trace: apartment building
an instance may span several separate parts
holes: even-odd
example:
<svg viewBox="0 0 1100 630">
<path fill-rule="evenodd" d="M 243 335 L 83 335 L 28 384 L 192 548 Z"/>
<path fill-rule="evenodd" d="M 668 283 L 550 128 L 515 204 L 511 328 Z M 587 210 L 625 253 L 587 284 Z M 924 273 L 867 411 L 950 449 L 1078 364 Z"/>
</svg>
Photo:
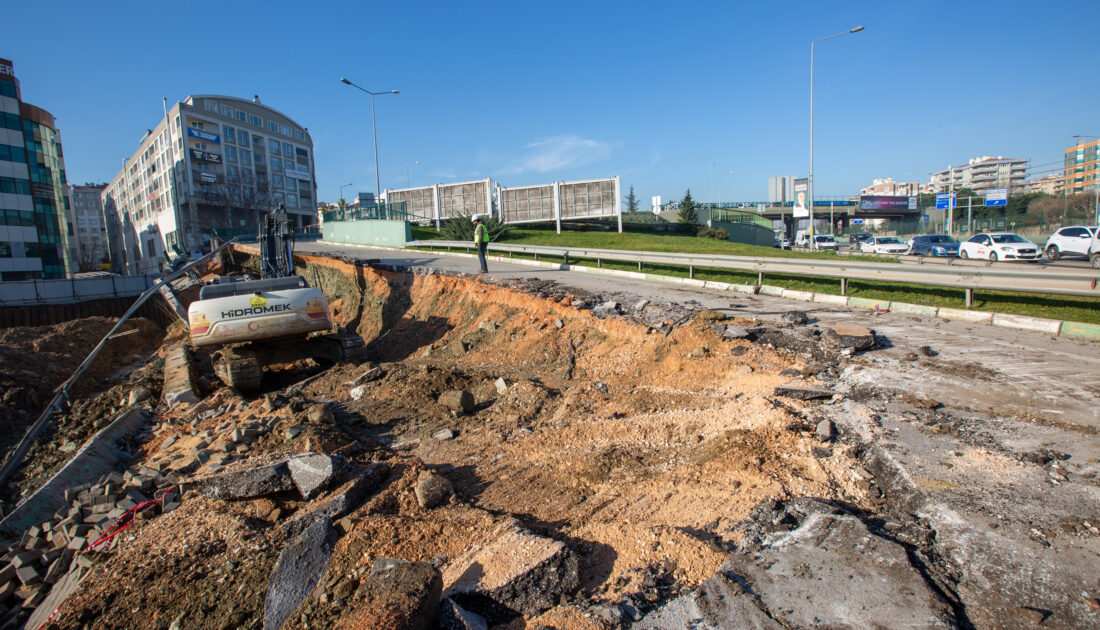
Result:
<svg viewBox="0 0 1100 630">
<path fill-rule="evenodd" d="M 902 196 L 915 196 L 919 194 L 920 190 L 920 186 L 919 182 L 896 182 L 891 178 L 874 178 L 871 186 L 862 188 L 860 192 L 861 195 Z"/>
<path fill-rule="evenodd" d="M 1094 187 L 1100 185 L 1100 139 L 1089 142 L 1082 142 L 1065 149 L 1065 158 L 1063 179 L 1065 191 L 1069 194 L 1076 194 L 1094 189 Z"/>
<path fill-rule="evenodd" d="M 107 184 L 87 184 L 81 185 L 68 185 L 73 229 L 71 244 L 74 251 L 73 258 L 77 270 L 81 272 L 99 270 L 108 260 L 107 234 L 103 215 L 102 194 Z"/>
<path fill-rule="evenodd" d="M 774 204 L 780 204 L 793 201 L 793 188 L 796 177 L 792 175 L 790 176 L 777 176 L 769 177 L 768 184 L 768 202 Z"/>
<path fill-rule="evenodd" d="M 982 156 L 970 159 L 966 165 L 953 166 L 932 175 L 932 192 L 945 192 L 953 188 L 967 188 L 977 191 L 982 191 L 992 188 L 1008 188 L 1010 193 L 1023 192 L 1026 188 L 1025 181 L 1028 175 L 1030 159 L 1025 159 Z"/>
<path fill-rule="evenodd" d="M 1044 177 L 1026 182 L 1026 192 L 1031 193 L 1043 193 L 1057 195 L 1062 194 L 1064 183 L 1064 176 L 1059 174 L 1052 174 Z"/>
<path fill-rule="evenodd" d="M 0 281 L 66 278 L 73 270 L 70 245 L 71 226 L 67 219 L 69 210 L 65 184 L 65 169 L 61 140 L 54 117 L 48 111 L 22 101 L 21 88 L 11 61 L 0 58 Z"/>
<path fill-rule="evenodd" d="M 257 232 L 260 215 L 283 203 L 295 228 L 316 223 L 316 184 L 312 140 L 307 129 L 279 111 L 262 104 L 258 96 L 250 100 L 223 95 L 194 95 L 165 109 L 166 117 L 142 136 L 137 151 L 124 161 L 123 169 L 108 184 L 102 195 L 112 269 L 125 274 L 149 273 L 183 252 L 200 252 L 214 236 L 224 238 Z"/>
</svg>

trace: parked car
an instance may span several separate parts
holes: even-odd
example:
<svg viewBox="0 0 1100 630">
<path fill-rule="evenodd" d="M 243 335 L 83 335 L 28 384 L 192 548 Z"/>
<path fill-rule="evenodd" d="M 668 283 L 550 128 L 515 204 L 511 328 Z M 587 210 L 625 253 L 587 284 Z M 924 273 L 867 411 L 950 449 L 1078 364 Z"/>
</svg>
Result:
<svg viewBox="0 0 1100 630">
<path fill-rule="evenodd" d="M 959 243 L 953 238 L 947 235 L 937 234 L 931 235 L 920 235 L 913 238 L 910 245 L 909 254 L 920 256 L 944 256 L 953 257 L 958 256 L 959 250 Z"/>
<path fill-rule="evenodd" d="M 817 235 L 815 238 L 815 247 L 819 250 L 828 250 L 837 251 L 839 248 L 839 244 L 832 235 Z"/>
<path fill-rule="evenodd" d="M 1091 243 L 1097 231 L 1097 226 L 1071 226 L 1061 228 L 1049 237 L 1043 249 L 1048 259 L 1057 260 L 1065 255 L 1080 256 L 1088 256 Z"/>
<path fill-rule="evenodd" d="M 854 249 L 860 249 L 863 242 L 872 237 L 871 233 L 861 232 L 849 233 L 849 248 Z"/>
<path fill-rule="evenodd" d="M 1100 269 L 1100 230 L 1097 230 L 1094 234 L 1089 250 L 1089 259 L 1093 268 Z"/>
<path fill-rule="evenodd" d="M 1003 260 L 1038 260 L 1041 255 L 1041 250 L 1038 245 L 1014 233 L 999 232 L 997 233 L 980 233 L 960 244 L 959 249 L 959 257 L 964 258 L 970 258 L 987 259 L 992 261 Z"/>
<path fill-rule="evenodd" d="M 780 239 L 780 249 L 791 250 L 791 240 L 785 237 Z"/>
<path fill-rule="evenodd" d="M 895 236 L 881 236 L 879 237 L 872 237 L 864 241 L 860 247 L 861 251 L 867 253 L 890 254 L 905 254 L 908 250 L 908 245 Z"/>
</svg>

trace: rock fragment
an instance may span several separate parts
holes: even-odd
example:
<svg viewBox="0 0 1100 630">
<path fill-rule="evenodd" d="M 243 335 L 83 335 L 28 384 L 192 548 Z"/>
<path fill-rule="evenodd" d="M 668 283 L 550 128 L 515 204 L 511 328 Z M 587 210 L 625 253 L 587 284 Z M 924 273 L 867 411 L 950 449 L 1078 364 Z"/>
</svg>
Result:
<svg viewBox="0 0 1100 630">
<path fill-rule="evenodd" d="M 423 507 L 430 509 L 436 507 L 449 499 L 454 493 L 453 485 L 448 479 L 432 471 L 422 471 L 418 476 L 414 492 L 419 504 Z"/>
<path fill-rule="evenodd" d="M 636 630 L 662 630 L 670 628 L 690 628 L 694 630 L 725 630 L 731 628 L 769 630 L 782 630 L 782 626 L 759 609 L 749 594 L 721 573 L 708 579 L 696 590 L 673 600 L 648 614 L 632 627 Z"/>
<path fill-rule="evenodd" d="M 357 589 L 349 602 L 348 611 L 336 624 L 336 628 L 345 629 L 373 628 L 399 630 L 425 630 L 432 627 L 439 607 L 439 600 L 442 589 L 442 580 L 439 571 L 429 563 L 383 558 L 377 558 L 368 577 Z"/>
<path fill-rule="evenodd" d="M 206 497 L 216 499 L 240 499 L 257 497 L 294 488 L 294 484 L 286 461 L 238 469 L 192 480 L 192 487 Z"/>
<path fill-rule="evenodd" d="M 773 391 L 774 395 L 798 399 L 799 400 L 809 400 L 830 398 L 838 393 L 832 390 L 791 386 L 776 386 Z"/>
<path fill-rule="evenodd" d="M 487 623 L 484 617 L 475 613 L 466 610 L 449 598 L 444 598 L 440 604 L 438 619 L 439 630 L 487 630 Z"/>
<path fill-rule="evenodd" d="M 875 339 L 873 330 L 864 326 L 845 322 L 831 326 L 828 331 L 826 336 L 843 348 L 852 348 L 856 350 L 864 350 L 872 348 L 875 344 Z"/>
<path fill-rule="evenodd" d="M 465 414 L 472 412 L 474 408 L 474 401 L 473 397 L 469 392 L 462 390 L 453 390 L 442 393 L 438 400 L 439 404 L 453 411 Z"/>
<path fill-rule="evenodd" d="M 334 422 L 334 416 L 331 410 L 325 404 L 315 404 L 310 407 L 307 412 L 307 417 L 310 422 L 317 424 L 328 423 L 330 424 Z"/>
</svg>

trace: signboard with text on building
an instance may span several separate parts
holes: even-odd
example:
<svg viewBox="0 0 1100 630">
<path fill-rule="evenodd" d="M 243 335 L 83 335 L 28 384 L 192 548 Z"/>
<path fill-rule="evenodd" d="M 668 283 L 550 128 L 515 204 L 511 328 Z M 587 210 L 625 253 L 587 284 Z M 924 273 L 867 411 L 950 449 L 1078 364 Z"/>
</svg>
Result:
<svg viewBox="0 0 1100 630">
<path fill-rule="evenodd" d="M 302 170 L 296 169 L 292 167 L 288 167 L 284 170 L 287 177 L 291 177 L 302 180 L 307 180 L 307 181 L 311 179 L 309 170 Z"/>
<path fill-rule="evenodd" d="M 986 190 L 985 203 L 986 206 L 1007 206 L 1008 188 L 995 188 Z"/>
<path fill-rule="evenodd" d="M 956 194 L 952 192 L 953 193 L 936 193 L 936 209 L 948 209 L 954 206 Z"/>
<path fill-rule="evenodd" d="M 221 155 L 195 149 L 191 149 L 190 152 L 192 159 L 204 162 L 219 164 L 221 163 Z"/>
<path fill-rule="evenodd" d="M 188 136 L 196 138 L 208 142 L 220 144 L 220 137 L 217 135 L 193 128 L 188 128 Z"/>
<path fill-rule="evenodd" d="M 917 210 L 916 197 L 902 196 L 892 196 L 864 195 L 860 197 L 860 210 Z"/>
</svg>

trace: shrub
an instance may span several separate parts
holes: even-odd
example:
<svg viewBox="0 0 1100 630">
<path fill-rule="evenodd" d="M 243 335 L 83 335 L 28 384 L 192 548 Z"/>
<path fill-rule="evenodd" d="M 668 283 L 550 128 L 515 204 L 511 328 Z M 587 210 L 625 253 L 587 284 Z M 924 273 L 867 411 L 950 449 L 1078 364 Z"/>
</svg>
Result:
<svg viewBox="0 0 1100 630">
<path fill-rule="evenodd" d="M 465 241 L 472 242 L 475 228 L 470 216 L 461 215 L 444 221 L 441 225 L 440 233 L 444 240 Z M 490 242 L 497 242 L 507 235 L 510 228 L 504 224 L 496 216 L 482 216 L 481 218 L 488 231 L 490 238 Z"/>
</svg>

